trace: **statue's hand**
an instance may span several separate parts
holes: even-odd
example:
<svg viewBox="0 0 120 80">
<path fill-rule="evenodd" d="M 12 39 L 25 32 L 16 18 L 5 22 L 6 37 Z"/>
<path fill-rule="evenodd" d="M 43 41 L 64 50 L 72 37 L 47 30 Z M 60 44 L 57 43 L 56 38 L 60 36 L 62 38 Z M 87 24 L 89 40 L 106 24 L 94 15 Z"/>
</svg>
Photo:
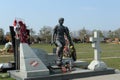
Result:
<svg viewBox="0 0 120 80">
<path fill-rule="evenodd" d="M 72 42 L 70 42 L 70 46 L 74 46 Z"/>
</svg>

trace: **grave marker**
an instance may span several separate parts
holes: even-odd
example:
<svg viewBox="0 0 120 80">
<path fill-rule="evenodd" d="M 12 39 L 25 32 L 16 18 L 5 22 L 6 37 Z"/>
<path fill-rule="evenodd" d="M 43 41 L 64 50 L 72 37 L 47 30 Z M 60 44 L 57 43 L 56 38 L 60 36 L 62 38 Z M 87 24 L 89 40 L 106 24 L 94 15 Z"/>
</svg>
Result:
<svg viewBox="0 0 120 80">
<path fill-rule="evenodd" d="M 100 38 L 99 33 L 98 31 L 94 31 L 94 37 L 90 37 L 90 41 L 92 42 L 92 46 L 94 49 L 94 59 L 90 64 L 88 67 L 89 69 L 97 71 L 95 70 L 104 70 L 108 67 L 107 66 L 104 62 L 100 60 L 100 52 L 101 54 L 100 42 L 103 41 L 103 38 Z"/>
</svg>

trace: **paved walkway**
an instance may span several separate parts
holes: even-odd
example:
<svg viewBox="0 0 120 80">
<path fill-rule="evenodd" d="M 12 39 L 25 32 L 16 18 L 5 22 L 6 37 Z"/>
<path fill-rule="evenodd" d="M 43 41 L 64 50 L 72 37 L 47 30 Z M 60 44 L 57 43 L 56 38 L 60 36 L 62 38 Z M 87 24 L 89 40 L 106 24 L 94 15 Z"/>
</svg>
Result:
<svg viewBox="0 0 120 80">
<path fill-rule="evenodd" d="M 111 75 L 107 75 L 97 76 L 84 78 L 74 79 L 72 80 L 120 80 L 120 74 L 109 74 Z"/>
</svg>

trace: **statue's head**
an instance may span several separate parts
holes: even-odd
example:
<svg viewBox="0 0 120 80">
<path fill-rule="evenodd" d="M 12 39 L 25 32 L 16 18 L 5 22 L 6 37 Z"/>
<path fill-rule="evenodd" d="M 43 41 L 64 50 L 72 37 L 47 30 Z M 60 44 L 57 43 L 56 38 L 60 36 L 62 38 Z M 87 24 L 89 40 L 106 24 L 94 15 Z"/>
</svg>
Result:
<svg viewBox="0 0 120 80">
<path fill-rule="evenodd" d="M 59 23 L 61 26 L 64 22 L 64 18 L 60 18 L 59 21 Z"/>
</svg>

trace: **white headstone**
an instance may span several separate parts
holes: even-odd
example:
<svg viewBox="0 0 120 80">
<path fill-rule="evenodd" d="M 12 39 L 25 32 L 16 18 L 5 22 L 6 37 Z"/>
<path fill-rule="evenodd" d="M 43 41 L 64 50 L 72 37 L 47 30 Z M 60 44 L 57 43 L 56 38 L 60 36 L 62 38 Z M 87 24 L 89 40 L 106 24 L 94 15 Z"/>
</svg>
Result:
<svg viewBox="0 0 120 80">
<path fill-rule="evenodd" d="M 100 38 L 99 33 L 98 31 L 94 31 L 94 37 L 90 37 L 90 41 L 92 42 L 92 46 L 94 49 L 94 59 L 90 64 L 88 67 L 89 69 L 97 71 L 99 70 L 103 70 L 107 69 L 107 65 L 102 61 L 100 59 L 101 48 L 100 47 L 100 43 L 103 39 L 104 38 Z"/>
</svg>

